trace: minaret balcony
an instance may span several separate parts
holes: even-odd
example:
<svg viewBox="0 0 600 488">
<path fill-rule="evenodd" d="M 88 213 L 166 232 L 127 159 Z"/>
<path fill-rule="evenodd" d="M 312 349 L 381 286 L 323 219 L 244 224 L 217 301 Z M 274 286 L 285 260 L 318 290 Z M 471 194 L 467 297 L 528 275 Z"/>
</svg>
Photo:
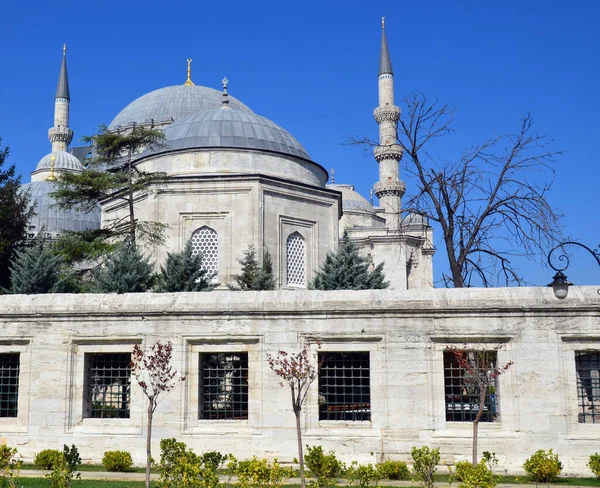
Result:
<svg viewBox="0 0 600 488">
<path fill-rule="evenodd" d="M 375 193 L 379 199 L 386 196 L 394 196 L 400 198 L 404 195 L 406 190 L 406 183 L 400 180 L 395 180 L 390 178 L 386 181 L 380 181 L 376 182 L 373 188 Z"/>
<path fill-rule="evenodd" d="M 378 124 L 380 124 L 385 121 L 397 123 L 400 118 L 401 112 L 400 107 L 393 105 L 386 105 L 384 106 L 380 106 L 375 109 L 373 113 L 375 119 Z"/>
<path fill-rule="evenodd" d="M 374 157 L 378 163 L 384 160 L 392 159 L 398 161 L 402 160 L 404 150 L 402 146 L 398 144 L 391 144 L 387 145 L 379 145 L 374 147 Z"/>
<path fill-rule="evenodd" d="M 51 143 L 56 142 L 62 142 L 68 144 L 70 144 L 73 138 L 73 132 L 70 128 L 61 126 L 56 126 L 58 127 L 53 127 L 49 129 L 48 134 L 49 139 Z"/>
</svg>

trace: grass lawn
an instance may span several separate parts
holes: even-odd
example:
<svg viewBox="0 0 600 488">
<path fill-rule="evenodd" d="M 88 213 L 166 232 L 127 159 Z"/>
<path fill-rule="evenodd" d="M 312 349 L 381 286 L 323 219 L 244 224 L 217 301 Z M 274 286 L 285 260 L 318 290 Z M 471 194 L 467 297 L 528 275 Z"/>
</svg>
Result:
<svg viewBox="0 0 600 488">
<path fill-rule="evenodd" d="M 118 488 L 143 488 L 146 484 L 142 481 L 117 481 L 109 480 L 105 481 L 101 480 L 74 480 L 72 484 L 73 488 L 107 488 L 111 487 Z M 28 488 L 51 488 L 50 480 L 46 478 L 19 478 L 16 484 L 17 487 Z"/>
</svg>

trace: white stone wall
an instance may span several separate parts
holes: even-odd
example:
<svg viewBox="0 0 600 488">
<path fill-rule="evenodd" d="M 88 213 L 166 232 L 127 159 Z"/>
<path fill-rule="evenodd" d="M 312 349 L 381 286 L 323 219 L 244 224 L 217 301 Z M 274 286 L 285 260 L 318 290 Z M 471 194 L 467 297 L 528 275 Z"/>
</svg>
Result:
<svg viewBox="0 0 600 488">
<path fill-rule="evenodd" d="M 305 428 L 304 443 L 335 450 L 344 460 L 369 460 L 398 459 L 409 461 L 411 446 L 438 446 L 446 463 L 470 458 L 471 423 L 446 422 L 442 353 L 448 344 L 502 345 L 498 363 L 514 360 L 514 366 L 499 379 L 499 421 L 480 426 L 479 452 L 495 451 L 502 470 L 519 473 L 522 462 L 536 450 L 552 448 L 561 456 L 567 474 L 589 474 L 585 466 L 588 456 L 599 449 L 600 424 L 579 424 L 574 351 L 600 348 L 600 301 L 595 287 L 573 288 L 563 302 L 555 299 L 550 288 L 535 288 L 338 292 L 301 291 L 158 294 L 0 296 L 0 352 L 20 352 L 19 417 L 0 419 L 0 441 L 17 446 L 29 461 L 42 448 L 59 448 L 65 443 L 77 445 L 85 461 L 99 462 L 105 450 L 124 449 L 131 451 L 136 463 L 143 463 L 145 444 L 145 399 L 136 384 L 132 387 L 131 419 L 96 419 L 82 418 L 85 353 L 131 351 L 136 342 L 147 346 L 157 340 L 174 342 L 174 367 L 187 378 L 157 408 L 154 427 L 154 453 L 157 457 L 159 438 L 177 437 L 199 452 L 209 450 L 229 451 L 242 458 L 257 455 L 289 461 L 296 455 L 295 428 L 289 393 L 267 366 L 266 355 L 282 349 L 295 352 L 305 340 L 321 340 L 323 351 L 370 351 L 371 422 L 318 421 L 317 383 L 313 384 L 302 417 Z M 248 351 L 249 363 L 249 420 L 207 421 L 198 419 L 198 353 L 211 352 Z"/>
</svg>

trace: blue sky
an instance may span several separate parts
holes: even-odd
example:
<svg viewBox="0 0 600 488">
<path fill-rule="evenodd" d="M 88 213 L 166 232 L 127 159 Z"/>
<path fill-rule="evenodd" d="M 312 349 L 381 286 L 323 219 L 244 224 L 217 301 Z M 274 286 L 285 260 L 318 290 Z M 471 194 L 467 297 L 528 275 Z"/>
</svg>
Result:
<svg viewBox="0 0 600 488">
<path fill-rule="evenodd" d="M 549 200 L 565 214 L 566 234 L 592 247 L 600 243 L 600 221 L 597 195 L 600 171 L 597 142 L 600 134 L 599 32 L 600 4 L 597 0 L 539 0 L 491 2 L 465 1 L 365 1 L 241 2 L 159 1 L 87 2 L 83 1 L 35 2 L 10 2 L 3 6 L 4 23 L 0 32 L 0 134 L 11 149 L 10 161 L 16 164 L 25 182 L 41 157 L 50 152 L 47 130 L 53 123 L 53 100 L 64 41 L 68 46 L 68 63 L 71 94 L 71 125 L 77 139 L 94 133 L 97 125 L 109 122 L 124 106 L 148 91 L 186 81 L 186 58 L 193 58 L 193 82 L 219 89 L 222 77 L 228 76 L 230 94 L 288 130 L 302 143 L 314 160 L 328 169 L 335 168 L 335 183 L 352 183 L 365 197 L 378 177 L 377 163 L 360 149 L 343 145 L 350 135 L 377 137 L 377 128 L 371 114 L 377 103 L 377 76 L 381 16 L 386 15 L 386 27 L 394 71 L 397 101 L 415 89 L 457 108 L 455 134 L 445 141 L 443 158 L 454 159 L 463 148 L 496 134 L 515 131 L 521 115 L 530 111 L 537 122 L 538 131 L 554 139 L 553 149 L 567 151 L 557 162 L 555 180 Z M 600 270 L 591 257 L 579 252 L 573 257 L 568 276 L 576 284 L 600 283 Z M 552 273 L 538 262 L 522 262 L 521 275 L 534 284 L 548 284 Z M 436 277 L 446 265 L 441 248 L 435 258 Z M 412 181 L 406 180 L 409 193 Z"/>
</svg>

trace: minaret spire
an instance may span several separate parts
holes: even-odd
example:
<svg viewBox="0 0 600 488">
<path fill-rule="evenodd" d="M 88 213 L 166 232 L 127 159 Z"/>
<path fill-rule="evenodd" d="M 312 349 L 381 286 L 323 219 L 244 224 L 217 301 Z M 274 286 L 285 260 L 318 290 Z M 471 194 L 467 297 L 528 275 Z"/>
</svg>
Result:
<svg viewBox="0 0 600 488">
<path fill-rule="evenodd" d="M 401 217 L 401 199 L 405 191 L 405 183 L 399 179 L 399 162 L 403 156 L 403 151 L 397 140 L 397 124 L 400 117 L 400 108 L 394 105 L 394 79 L 385 30 L 385 17 L 382 17 L 382 37 L 378 79 L 379 105 L 374 112 L 374 117 L 379 126 L 379 145 L 374 148 L 374 156 L 379 165 L 379 180 L 374 186 L 374 192 L 377 196 L 385 212 L 386 224 L 389 230 L 396 231 L 400 228 Z"/>
<path fill-rule="evenodd" d="M 68 147 L 73 137 L 73 131 L 68 127 L 69 121 L 69 117 L 70 95 L 67 70 L 66 53 L 66 43 L 63 46 L 63 54 L 55 98 L 54 125 L 48 132 L 49 139 L 52 144 L 52 152 L 63 151 L 67 151 Z"/>
<path fill-rule="evenodd" d="M 192 60 L 193 59 L 189 58 L 187 60 L 187 79 L 185 83 L 184 82 L 184 86 L 195 86 L 191 79 L 191 66 Z"/>
</svg>

